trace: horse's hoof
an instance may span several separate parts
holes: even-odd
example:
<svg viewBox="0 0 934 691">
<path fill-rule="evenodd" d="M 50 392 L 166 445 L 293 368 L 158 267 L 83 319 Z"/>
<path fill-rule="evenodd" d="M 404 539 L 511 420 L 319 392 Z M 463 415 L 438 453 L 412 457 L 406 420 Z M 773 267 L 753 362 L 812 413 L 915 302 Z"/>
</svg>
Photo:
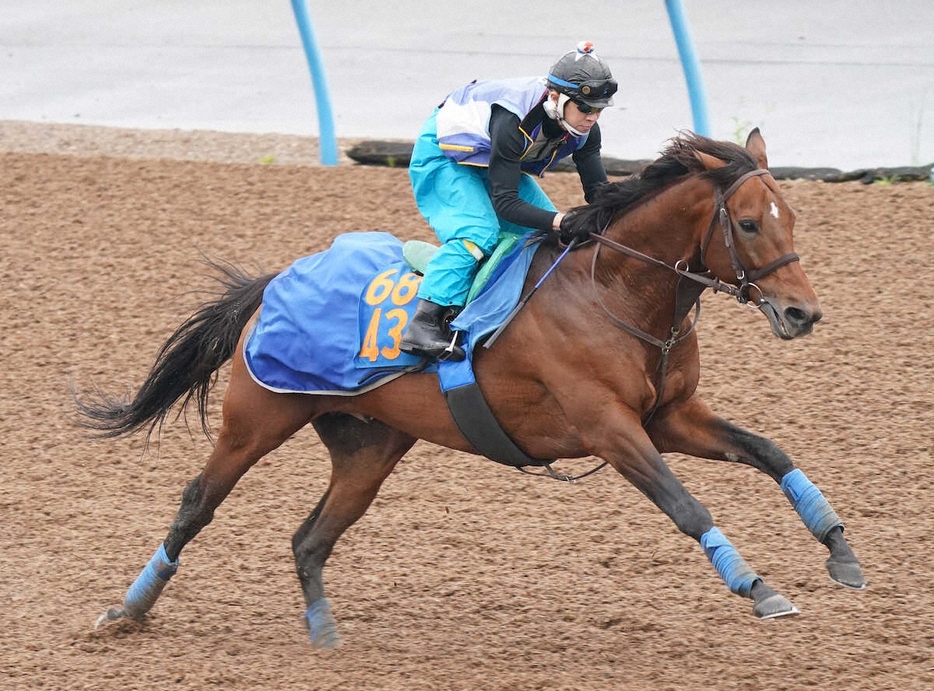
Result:
<svg viewBox="0 0 934 691">
<path fill-rule="evenodd" d="M 831 559 L 827 559 L 826 564 L 831 580 L 843 586 L 851 589 L 860 590 L 865 589 L 868 584 L 863 575 L 859 563 L 854 561 L 850 562 L 838 561 Z"/>
<path fill-rule="evenodd" d="M 336 649 L 342 645 L 342 640 L 336 629 L 336 625 L 320 631 L 316 634 L 310 634 L 311 641 L 313 646 L 318 649 Z"/>
<path fill-rule="evenodd" d="M 763 620 L 800 614 L 799 610 L 786 598 L 780 594 L 776 593 L 755 604 L 753 610 L 757 617 Z"/>
<path fill-rule="evenodd" d="M 111 607 L 95 621 L 94 628 L 96 631 L 101 624 L 110 621 L 114 621 L 128 616 L 122 608 L 117 608 Z"/>
<path fill-rule="evenodd" d="M 313 603 L 307 610 L 305 614 L 305 620 L 308 627 L 310 640 L 313 646 L 319 649 L 334 649 L 341 645 L 342 641 L 337 630 L 337 625 L 327 598 L 321 598 Z"/>
</svg>

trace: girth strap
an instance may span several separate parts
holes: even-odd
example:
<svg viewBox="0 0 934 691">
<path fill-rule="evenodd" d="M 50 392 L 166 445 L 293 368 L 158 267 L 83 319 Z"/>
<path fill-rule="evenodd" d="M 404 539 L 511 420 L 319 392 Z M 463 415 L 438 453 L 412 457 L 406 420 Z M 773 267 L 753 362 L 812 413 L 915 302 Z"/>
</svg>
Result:
<svg viewBox="0 0 934 691">
<path fill-rule="evenodd" d="M 502 464 L 516 467 L 529 466 L 546 466 L 552 463 L 554 459 L 539 460 L 531 458 L 521 450 L 502 428 L 489 407 L 476 381 L 445 391 L 446 402 L 457 426 L 468 441 L 482 454 L 489 459 Z"/>
</svg>

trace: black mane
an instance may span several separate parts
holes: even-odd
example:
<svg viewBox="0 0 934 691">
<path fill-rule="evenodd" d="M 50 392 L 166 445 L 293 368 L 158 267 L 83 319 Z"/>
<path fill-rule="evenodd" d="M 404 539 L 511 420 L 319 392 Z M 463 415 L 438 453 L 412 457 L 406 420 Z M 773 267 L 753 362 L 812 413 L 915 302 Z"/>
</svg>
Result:
<svg viewBox="0 0 934 691">
<path fill-rule="evenodd" d="M 688 131 L 672 139 L 660 157 L 636 174 L 619 182 L 609 183 L 599 188 L 590 204 L 577 208 L 573 222 L 575 226 L 585 224 L 602 232 L 615 213 L 626 209 L 665 187 L 688 175 L 699 174 L 712 180 L 716 185 L 725 188 L 745 173 L 758 168 L 757 160 L 744 148 L 731 142 L 717 141 Z M 698 151 L 725 161 L 727 165 L 709 172 L 696 155 Z"/>
</svg>

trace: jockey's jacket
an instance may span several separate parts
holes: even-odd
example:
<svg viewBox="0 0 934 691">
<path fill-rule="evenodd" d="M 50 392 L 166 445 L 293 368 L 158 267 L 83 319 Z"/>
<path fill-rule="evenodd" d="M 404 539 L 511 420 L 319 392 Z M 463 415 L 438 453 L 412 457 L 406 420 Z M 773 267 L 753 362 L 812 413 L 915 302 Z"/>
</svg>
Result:
<svg viewBox="0 0 934 691">
<path fill-rule="evenodd" d="M 493 105 L 497 105 L 515 115 L 521 123 L 531 111 L 543 101 L 548 91 L 544 78 L 527 78 L 475 81 L 449 94 L 437 112 L 437 142 L 445 155 L 458 163 L 485 167 L 489 165 L 491 148 L 490 119 Z M 525 172 L 541 176 L 551 166 L 578 150 L 586 143 L 588 135 L 578 137 L 568 134 L 559 140 L 549 140 L 542 131 L 543 121 L 539 121 L 529 132 L 519 126 L 524 139 L 525 149 L 521 162 L 521 169 Z"/>
</svg>

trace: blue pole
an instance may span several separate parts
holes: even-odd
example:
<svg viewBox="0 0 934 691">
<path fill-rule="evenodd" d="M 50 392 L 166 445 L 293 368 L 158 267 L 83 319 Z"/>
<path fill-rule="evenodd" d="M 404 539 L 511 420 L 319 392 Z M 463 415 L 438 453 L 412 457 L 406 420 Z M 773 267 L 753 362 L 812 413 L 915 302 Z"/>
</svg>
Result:
<svg viewBox="0 0 934 691">
<path fill-rule="evenodd" d="M 681 0 L 665 0 L 668 12 L 686 79 L 693 116 L 695 132 L 704 136 L 711 136 L 709 126 L 705 93 L 699 63 L 687 24 L 682 5 Z"/>
<path fill-rule="evenodd" d="M 305 0 L 291 0 L 292 5 L 311 75 L 319 123 L 319 143 L 322 165 L 336 166 L 338 162 L 338 149 L 326 75 L 323 62 L 316 41 L 309 12 Z"/>
</svg>

